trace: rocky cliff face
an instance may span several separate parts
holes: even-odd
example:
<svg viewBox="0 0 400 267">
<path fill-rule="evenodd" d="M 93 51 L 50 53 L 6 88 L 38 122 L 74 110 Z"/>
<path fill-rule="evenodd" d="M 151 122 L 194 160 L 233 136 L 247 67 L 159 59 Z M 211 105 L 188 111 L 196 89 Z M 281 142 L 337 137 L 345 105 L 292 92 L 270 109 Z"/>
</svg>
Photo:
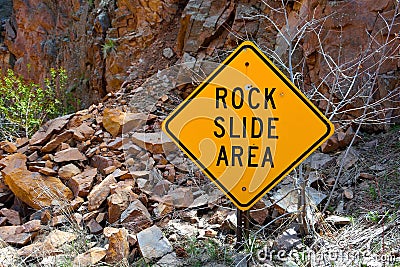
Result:
<svg viewBox="0 0 400 267">
<path fill-rule="evenodd" d="M 389 122 L 399 116 L 398 103 L 399 99 L 398 68 L 399 25 L 398 10 L 394 1 L 336 1 L 316 0 L 288 1 L 283 8 L 281 1 L 231 0 L 212 1 L 208 0 L 153 0 L 149 1 L 103 0 L 88 1 L 70 0 L 63 1 L 13 0 L 13 16 L 4 23 L 5 38 L 2 50 L 2 69 L 8 64 L 20 73 L 35 80 L 42 80 L 50 67 L 62 66 L 68 70 L 69 80 L 69 89 L 77 94 L 85 105 L 98 100 L 107 93 L 139 84 L 141 80 L 162 69 L 181 61 L 206 59 L 219 62 L 226 56 L 226 52 L 235 47 L 244 39 L 254 40 L 290 76 L 289 66 L 296 84 L 312 97 L 317 105 L 329 114 L 335 113 L 335 120 L 349 122 L 366 115 L 370 121 Z M 365 111 L 361 107 L 366 104 L 377 103 Z"/>
<path fill-rule="evenodd" d="M 13 60 L 9 58 L 10 54 L 7 48 L 4 44 L 4 40 L 6 33 L 6 26 L 11 17 L 13 8 L 11 0 L 0 0 L 0 66 L 3 70 L 4 67 L 8 67 L 12 61 Z"/>
</svg>

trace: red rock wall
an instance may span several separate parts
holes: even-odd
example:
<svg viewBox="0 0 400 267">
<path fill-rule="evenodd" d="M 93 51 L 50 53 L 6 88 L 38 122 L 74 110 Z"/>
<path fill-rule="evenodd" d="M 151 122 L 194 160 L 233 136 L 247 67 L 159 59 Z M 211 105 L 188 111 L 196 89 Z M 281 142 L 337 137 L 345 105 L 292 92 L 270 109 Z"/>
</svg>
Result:
<svg viewBox="0 0 400 267">
<path fill-rule="evenodd" d="M 108 92 L 115 91 L 130 84 L 137 84 L 146 77 L 189 56 L 199 59 L 210 59 L 218 62 L 227 55 L 223 52 L 235 48 L 242 39 L 253 40 L 270 55 L 279 56 L 285 64 L 292 63 L 297 84 L 312 97 L 322 110 L 338 113 L 336 120 L 351 121 L 363 115 L 363 109 L 357 109 L 366 103 L 365 96 L 369 94 L 368 84 L 374 89 L 372 103 L 388 96 L 394 96 L 389 100 L 381 101 L 367 112 L 372 120 L 380 119 L 387 122 L 400 115 L 395 108 L 399 106 L 398 75 L 399 18 L 395 15 L 397 2 L 392 0 L 334 1 L 318 0 L 288 1 L 283 9 L 280 1 L 234 0 L 211 1 L 207 0 L 113 0 L 103 1 L 95 0 L 91 6 L 90 1 L 67 0 L 63 1 L 14 0 L 14 16 L 8 23 L 5 44 L 15 61 L 13 69 L 36 80 L 42 80 L 50 67 L 62 66 L 68 70 L 70 89 L 75 91 L 86 105 L 101 98 Z M 291 45 L 297 45 L 297 49 L 288 58 L 288 46 L 279 30 L 287 38 L 292 40 Z M 172 48 L 174 53 L 167 57 L 163 56 L 164 48 Z M 106 54 L 102 49 L 106 42 L 114 44 Z M 351 99 L 341 106 L 346 97 Z M 316 87 L 319 93 L 314 93 Z"/>
</svg>

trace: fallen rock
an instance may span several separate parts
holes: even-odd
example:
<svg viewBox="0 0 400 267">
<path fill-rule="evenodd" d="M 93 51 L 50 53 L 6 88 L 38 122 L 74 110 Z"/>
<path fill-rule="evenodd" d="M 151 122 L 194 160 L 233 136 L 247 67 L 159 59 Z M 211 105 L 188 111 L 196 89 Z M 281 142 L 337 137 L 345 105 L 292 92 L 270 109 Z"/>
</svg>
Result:
<svg viewBox="0 0 400 267">
<path fill-rule="evenodd" d="M 27 245 L 30 241 L 31 243 L 37 234 L 37 232 L 33 232 L 27 233 L 24 232 L 24 227 L 22 226 L 1 226 L 0 229 L 0 239 L 4 241 L 10 245 L 18 246 L 22 246 Z"/>
<path fill-rule="evenodd" d="M 271 198 L 271 199 L 275 201 L 281 200 L 275 205 L 283 212 L 293 212 L 297 211 L 298 207 L 298 195 L 297 191 L 294 191 L 292 186 L 284 186 L 274 193 Z M 326 198 L 325 194 L 316 190 L 316 189 L 310 187 L 306 187 L 306 196 L 308 205 L 318 205 L 322 200 Z"/>
<path fill-rule="evenodd" d="M 124 228 L 118 228 L 120 229 L 109 227 L 105 227 L 103 233 L 108 239 L 108 243 L 109 245 L 106 251 L 105 261 L 108 263 L 117 263 L 128 257 L 129 253 L 128 231 Z"/>
<path fill-rule="evenodd" d="M 50 232 L 43 242 L 43 248 L 58 248 L 64 244 L 67 243 L 74 241 L 77 237 L 77 235 L 73 233 L 62 231 L 56 229 Z"/>
<path fill-rule="evenodd" d="M 305 162 L 310 162 L 310 165 L 313 170 L 320 170 L 326 168 L 330 163 L 334 163 L 334 161 L 335 159 L 329 155 L 322 153 L 314 152 L 311 156 L 307 158 Z"/>
<path fill-rule="evenodd" d="M 73 241 L 77 238 L 75 234 L 58 230 L 54 230 L 49 233 L 47 237 L 41 242 L 35 242 L 29 245 L 25 246 L 18 250 L 18 255 L 25 258 L 29 257 L 34 258 L 41 258 L 45 257 L 60 254 L 64 252 L 59 248 L 63 245 Z"/>
<path fill-rule="evenodd" d="M 287 252 L 297 245 L 302 243 L 302 239 L 298 237 L 297 233 L 293 228 L 289 228 L 280 235 L 274 240 L 274 246 L 275 246 L 277 250 L 283 250 Z"/>
<path fill-rule="evenodd" d="M 102 121 L 103 123 L 103 127 L 114 137 L 115 137 L 122 132 L 122 127 L 124 123 L 125 113 L 117 109 L 113 109 L 105 108 L 103 112 L 103 117 Z"/>
<path fill-rule="evenodd" d="M 65 217 L 67 216 L 62 214 L 62 215 L 55 216 L 51 218 L 50 223 L 51 226 L 54 227 L 59 226 L 65 224 L 69 222 L 67 217 Z"/>
<path fill-rule="evenodd" d="M 94 186 L 87 197 L 88 201 L 88 210 L 91 211 L 98 209 L 107 198 L 110 193 L 110 185 L 117 182 L 113 175 L 109 174 L 100 184 Z"/>
<path fill-rule="evenodd" d="M 385 171 L 386 169 L 387 168 L 383 165 L 379 164 L 376 164 L 369 167 L 370 170 L 381 172 L 379 171 Z"/>
<path fill-rule="evenodd" d="M 79 140 L 77 141 L 82 141 L 90 139 L 90 137 L 92 137 L 95 132 L 87 123 L 82 123 L 80 126 L 75 129 L 73 133 L 74 139 Z"/>
<path fill-rule="evenodd" d="M 5 208 L 4 208 L 0 210 L 0 215 L 4 216 L 7 220 L 9 224 L 14 225 L 21 225 L 22 222 L 19 214 L 17 211 Z"/>
<path fill-rule="evenodd" d="M 172 197 L 168 195 L 167 195 L 157 200 L 159 202 L 155 209 L 153 210 L 154 214 L 158 217 L 162 217 L 171 212 L 174 211 L 174 207 Z"/>
<path fill-rule="evenodd" d="M 208 194 L 204 193 L 194 199 L 193 203 L 188 207 L 191 208 L 197 208 L 208 205 L 208 204 L 210 201 L 210 196 Z"/>
<path fill-rule="evenodd" d="M 337 164 L 339 167 L 342 163 L 345 170 L 349 169 L 355 165 L 355 164 L 359 159 L 359 154 L 355 149 L 351 147 L 352 148 L 348 148 L 348 150 L 342 152 L 340 156 L 337 159 Z"/>
<path fill-rule="evenodd" d="M 47 122 L 32 136 L 29 142 L 29 143 L 32 147 L 34 145 L 38 145 L 42 144 L 50 139 L 53 134 L 56 133 L 60 132 L 68 122 L 72 115 L 65 115 L 65 116 L 54 119 Z"/>
<path fill-rule="evenodd" d="M 206 229 L 204 233 L 204 235 L 205 237 L 214 238 L 217 236 L 218 232 L 212 229 Z"/>
<path fill-rule="evenodd" d="M 51 267 L 56 266 L 61 263 L 61 264 L 64 263 L 68 262 L 69 264 L 70 260 L 69 257 L 61 252 L 59 252 L 59 255 L 52 255 L 44 257 L 43 258 L 39 263 L 40 266 L 43 267 Z"/>
<path fill-rule="evenodd" d="M 174 53 L 172 49 L 168 47 L 163 49 L 163 53 L 162 53 L 165 58 L 169 59 L 173 57 L 174 55 Z"/>
<path fill-rule="evenodd" d="M 40 220 L 31 220 L 22 225 L 24 228 L 24 232 L 28 233 L 29 232 L 33 232 L 41 230 L 42 227 L 41 222 Z"/>
<path fill-rule="evenodd" d="M 137 238 L 140 250 L 145 261 L 148 262 L 158 259 L 164 256 L 169 253 L 171 253 L 173 249 L 167 238 L 164 237 L 159 227 L 154 225 L 142 231 L 137 234 Z"/>
<path fill-rule="evenodd" d="M 169 138 L 164 132 L 146 133 L 135 133 L 137 132 L 130 134 L 130 140 L 135 144 L 144 149 L 145 149 L 154 154 L 160 154 L 175 148 L 174 144 L 172 142 Z"/>
<path fill-rule="evenodd" d="M 133 186 L 128 185 L 122 186 L 120 181 L 117 185 L 111 185 L 111 189 L 112 193 L 107 199 L 108 205 L 108 221 L 109 223 L 113 223 L 119 221 L 122 213 L 126 210 L 130 203 L 136 198 L 132 190 Z"/>
<path fill-rule="evenodd" d="M 374 180 L 375 178 L 375 176 L 371 174 L 367 173 L 360 173 L 359 176 L 359 178 L 364 179 L 370 180 Z"/>
<path fill-rule="evenodd" d="M 62 150 L 56 153 L 54 157 L 54 161 L 58 163 L 72 161 L 81 161 L 86 160 L 86 156 L 83 155 L 78 149 L 79 148 L 70 148 L 68 149 Z"/>
<path fill-rule="evenodd" d="M 5 203 L 5 202 L 12 197 L 13 193 L 12 192 L 9 188 L 4 182 L 3 179 L 0 179 L 0 203 Z"/>
<path fill-rule="evenodd" d="M 168 195 L 170 195 L 172 197 L 174 206 L 177 208 L 188 208 L 193 202 L 193 194 L 191 188 L 186 188 L 180 187 L 176 189 L 169 192 Z"/>
<path fill-rule="evenodd" d="M 65 179 L 66 180 L 80 173 L 81 173 L 80 169 L 75 165 L 71 163 L 64 166 L 59 169 L 58 174 L 61 179 Z"/>
<path fill-rule="evenodd" d="M 70 188 L 73 192 L 75 197 L 77 196 L 81 197 L 85 197 L 88 196 L 94 180 L 97 174 L 97 169 L 95 168 L 90 168 L 79 174 L 74 176 L 68 180 L 68 184 Z"/>
<path fill-rule="evenodd" d="M 150 171 L 145 171 L 145 170 L 143 171 L 132 171 L 131 174 L 133 178 L 139 178 L 148 179 L 150 174 Z"/>
<path fill-rule="evenodd" d="M 5 217 L 0 217 L 0 226 L 5 226 L 7 222 L 7 218 Z"/>
<path fill-rule="evenodd" d="M 1 149 L 6 152 L 9 153 L 13 153 L 17 152 L 17 147 L 14 143 L 7 141 L 3 141 L 1 142 L 0 143 L 0 149 Z"/>
<path fill-rule="evenodd" d="M 141 128 L 144 124 L 145 126 L 146 121 L 152 118 L 153 115 L 142 113 L 129 113 L 125 116 L 123 124 L 123 128 L 122 132 L 125 134 L 130 132 L 138 128 Z"/>
<path fill-rule="evenodd" d="M 161 258 L 154 266 L 155 267 L 168 267 L 172 266 L 177 267 L 184 266 L 184 264 L 181 259 L 178 258 L 176 254 L 177 253 L 169 253 Z"/>
<path fill-rule="evenodd" d="M 90 166 L 97 168 L 100 173 L 105 174 L 104 171 L 106 169 L 109 167 L 114 165 L 114 163 L 113 159 L 99 155 L 96 155 L 92 157 L 90 161 Z"/>
<path fill-rule="evenodd" d="M 355 133 L 352 127 L 350 125 L 345 132 L 341 131 L 338 132 L 338 138 L 339 146 L 341 147 L 345 147 L 350 144 L 355 135 Z M 357 138 L 356 139 L 357 141 Z"/>
<path fill-rule="evenodd" d="M 152 221 L 151 216 L 146 208 L 142 203 L 140 200 L 137 199 L 135 200 L 129 204 L 128 208 L 121 214 L 120 220 L 123 225 L 127 228 L 132 230 L 135 231 L 147 228 L 148 226 L 152 224 Z"/>
<path fill-rule="evenodd" d="M 333 135 L 326 141 L 321 145 L 321 150 L 323 153 L 327 153 L 332 152 L 338 149 L 339 147 L 339 143 L 338 138 L 336 133 Z"/>
<path fill-rule="evenodd" d="M 99 234 L 103 231 L 103 227 L 94 219 L 92 219 L 88 222 L 87 226 L 89 230 L 90 233 L 93 234 Z"/>
<path fill-rule="evenodd" d="M 153 194 L 157 195 L 162 197 L 163 196 L 167 194 L 170 189 L 171 182 L 170 182 L 167 180 L 160 180 L 153 188 Z"/>
<path fill-rule="evenodd" d="M 344 197 L 348 199 L 353 199 L 354 196 L 353 191 L 347 188 L 345 188 L 343 192 Z"/>
<path fill-rule="evenodd" d="M 13 193 L 21 200 L 30 206 L 35 209 L 40 209 L 48 206 L 52 203 L 53 199 L 59 199 L 68 201 L 73 199 L 72 191 L 62 183 L 60 179 L 49 176 L 47 177 L 35 172 L 28 171 L 26 167 L 26 156 L 20 153 L 16 153 L 5 158 L 4 160 L 6 167 L 1 172 L 5 182 Z"/>
<path fill-rule="evenodd" d="M 57 172 L 52 169 L 53 168 L 44 167 L 39 169 L 39 173 L 43 174 L 47 176 L 56 176 L 57 174 Z"/>
<path fill-rule="evenodd" d="M 98 247 L 94 247 L 83 253 L 76 256 L 73 262 L 74 266 L 79 266 L 83 267 L 95 265 L 104 259 L 107 253 L 105 248 Z"/>
<path fill-rule="evenodd" d="M 67 141 L 72 138 L 73 134 L 73 131 L 65 131 L 54 138 L 47 143 L 46 144 L 46 145 L 41 148 L 41 152 L 46 153 L 52 152 L 54 150 L 62 143 Z"/>
<path fill-rule="evenodd" d="M 268 207 L 263 199 L 262 199 L 253 205 L 250 211 L 250 217 L 254 220 L 260 225 L 262 225 L 269 214 L 268 209 Z"/>
</svg>

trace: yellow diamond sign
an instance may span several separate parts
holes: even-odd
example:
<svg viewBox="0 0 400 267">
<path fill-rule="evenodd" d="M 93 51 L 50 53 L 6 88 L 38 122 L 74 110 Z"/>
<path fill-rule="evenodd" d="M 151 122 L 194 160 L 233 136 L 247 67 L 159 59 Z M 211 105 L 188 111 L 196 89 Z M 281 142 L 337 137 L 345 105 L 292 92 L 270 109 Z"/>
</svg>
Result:
<svg viewBox="0 0 400 267">
<path fill-rule="evenodd" d="M 233 202 L 241 210 L 248 209 L 333 134 L 334 128 L 330 122 L 285 76 L 252 42 L 245 41 L 195 89 L 164 121 L 163 130 L 204 172 Z"/>
</svg>

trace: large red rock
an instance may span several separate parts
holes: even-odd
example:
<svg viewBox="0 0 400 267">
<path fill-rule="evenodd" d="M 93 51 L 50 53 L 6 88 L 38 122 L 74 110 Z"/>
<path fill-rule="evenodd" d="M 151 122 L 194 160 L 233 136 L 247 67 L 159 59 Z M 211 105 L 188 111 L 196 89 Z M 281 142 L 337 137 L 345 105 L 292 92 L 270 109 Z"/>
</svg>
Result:
<svg viewBox="0 0 400 267">
<path fill-rule="evenodd" d="M 100 183 L 94 186 L 87 197 L 88 201 L 88 210 L 91 211 L 98 209 L 105 200 L 106 200 L 110 193 L 110 185 L 116 183 L 118 183 L 112 174 L 110 174 Z"/>
<path fill-rule="evenodd" d="M 62 183 L 60 179 L 54 177 L 41 175 L 40 173 L 28 171 L 26 165 L 26 156 L 17 152 L 16 154 L 11 155 L 2 160 L 2 164 L 6 166 L 1 172 L 5 182 L 13 193 L 21 200 L 33 208 L 38 209 L 50 206 L 53 200 L 58 200 L 67 201 L 72 200 L 73 196 L 71 190 Z"/>
<path fill-rule="evenodd" d="M 97 174 L 97 169 L 95 168 L 90 168 L 79 174 L 74 176 L 68 180 L 68 184 L 74 194 L 74 196 L 85 197 L 88 195 L 92 187 L 93 181 Z"/>
<path fill-rule="evenodd" d="M 124 228 L 118 228 L 120 229 L 110 227 L 106 227 L 105 229 L 104 227 L 104 235 L 108 238 L 109 244 L 106 254 L 105 261 L 108 263 L 114 263 L 121 262 L 122 260 L 127 258 L 129 254 L 128 231 Z"/>
<path fill-rule="evenodd" d="M 127 208 L 123 212 L 121 215 L 120 220 L 123 225 L 128 229 L 136 231 L 147 228 L 148 227 L 152 224 L 152 221 L 151 216 L 146 208 L 142 203 L 140 200 L 136 199 L 136 200 L 132 201 Z"/>
<path fill-rule="evenodd" d="M 106 108 L 105 110 L 104 108 L 102 123 L 103 121 L 103 126 L 111 135 L 115 137 L 116 136 L 122 132 L 122 127 L 124 122 L 125 114 L 125 113 L 117 109 L 112 109 Z"/>
</svg>

